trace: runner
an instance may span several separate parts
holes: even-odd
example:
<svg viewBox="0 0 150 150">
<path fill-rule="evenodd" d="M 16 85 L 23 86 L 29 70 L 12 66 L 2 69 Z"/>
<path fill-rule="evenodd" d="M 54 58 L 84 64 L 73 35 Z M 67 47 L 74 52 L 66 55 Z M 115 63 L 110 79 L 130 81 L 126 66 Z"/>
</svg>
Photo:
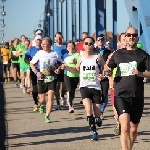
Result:
<svg viewBox="0 0 150 150">
<path fill-rule="evenodd" d="M 67 93 L 68 97 L 67 100 L 69 108 L 69 113 L 74 113 L 73 100 L 75 96 L 75 91 L 79 82 L 79 73 L 72 73 L 68 71 L 64 71 L 64 79 L 67 89 Z M 77 62 L 78 56 L 79 58 L 79 53 L 75 53 L 75 43 L 71 41 L 70 41 L 67 43 L 67 47 L 68 53 L 66 53 L 63 57 L 64 61 L 67 65 L 67 66 L 71 67 L 75 67 L 75 66 Z"/>
<path fill-rule="evenodd" d="M 113 86 L 114 82 L 114 78 L 116 74 L 117 70 L 117 68 L 114 68 L 112 72 L 112 76 L 107 78 L 109 78 L 110 87 L 111 99 L 111 103 L 113 107 L 114 115 L 115 115 L 114 117 L 116 121 L 115 129 L 114 130 L 114 134 L 116 135 L 120 135 L 121 131 L 121 124 L 120 124 L 117 112 L 114 106 L 114 88 Z M 125 33 L 121 33 L 119 36 L 119 42 L 118 40 L 119 46 L 119 48 L 120 50 L 126 48 L 126 46 Z M 109 56 L 106 63 L 107 63 L 113 54 L 113 53 L 110 55 Z"/>
<path fill-rule="evenodd" d="M 36 41 L 35 43 L 36 38 L 37 35 L 39 37 L 40 35 L 42 39 L 43 37 L 43 30 L 39 29 L 38 28 L 35 32 L 35 39 L 33 40 L 32 41 L 32 46 L 36 46 Z"/>
<path fill-rule="evenodd" d="M 97 141 L 98 139 L 98 134 L 96 130 L 96 124 L 101 127 L 100 112 L 101 97 L 100 90 L 101 90 L 100 81 L 98 81 L 97 77 L 100 71 L 100 64 L 102 68 L 104 64 L 104 61 L 102 57 L 98 54 L 93 52 L 94 43 L 94 39 L 91 37 L 86 37 L 83 42 L 84 42 L 83 49 L 84 47 L 85 51 L 83 55 L 78 58 L 77 65 L 74 67 L 72 67 L 66 66 L 66 69 L 71 72 L 74 73 L 80 72 L 80 90 L 83 101 L 83 105 L 84 104 L 87 117 L 88 122 L 89 120 L 89 125 L 91 128 L 93 132 L 91 139 Z M 93 115 L 92 108 L 94 108 L 95 119 Z M 93 102 L 93 106 L 92 105 Z"/>
<path fill-rule="evenodd" d="M 100 54 L 103 58 L 105 62 L 107 61 L 108 57 L 111 53 L 111 51 L 106 48 L 105 45 L 105 38 L 103 34 L 99 34 L 101 35 L 98 35 L 96 43 L 97 43 L 97 45 L 96 49 L 99 54 L 100 52 Z M 105 78 L 102 80 L 101 81 L 102 97 L 103 103 L 101 106 L 101 111 L 100 109 L 101 113 L 101 119 L 105 119 L 104 118 L 103 114 L 107 105 L 108 101 L 108 94 L 109 86 L 109 82 L 108 78 Z"/>
<path fill-rule="evenodd" d="M 10 82 L 10 69 L 11 63 L 10 58 L 9 43 L 7 42 L 6 41 L 3 48 L 1 48 L 1 55 L 3 58 L 3 64 L 4 78 L 4 82 Z"/>
<path fill-rule="evenodd" d="M 42 50 L 41 44 L 42 42 L 42 37 L 40 36 L 36 36 L 35 40 L 36 46 L 33 46 L 26 52 L 25 57 L 25 62 L 29 64 L 30 64 L 30 62 L 35 55 L 39 50 Z M 37 77 L 31 69 L 30 67 L 30 76 L 32 83 L 31 81 L 32 85 L 32 89 L 33 87 L 32 91 L 32 95 L 34 102 L 34 107 L 33 111 L 38 111 L 38 92 L 37 81 Z"/>
<path fill-rule="evenodd" d="M 62 105 L 66 105 L 66 98 L 65 100 L 64 96 L 66 92 L 66 86 L 64 82 L 64 70 L 61 70 L 59 75 L 58 76 L 57 81 L 58 79 L 58 83 L 55 95 L 57 104 L 55 109 L 58 110 L 60 110 L 61 109 L 59 100 L 61 97 L 61 103 Z M 67 45 L 63 44 L 63 39 L 62 39 L 63 37 L 61 32 L 57 32 L 55 35 L 55 42 L 56 42 L 53 46 L 53 50 L 58 53 L 59 57 L 61 57 L 61 59 L 63 59 L 63 55 L 67 53 L 66 46 Z M 61 93 L 60 91 L 61 88 Z"/>
<path fill-rule="evenodd" d="M 13 44 L 14 45 L 10 47 L 10 54 L 11 60 L 12 66 L 11 64 L 12 68 L 12 73 L 14 80 L 16 86 L 18 86 L 20 81 L 19 82 L 20 76 L 20 68 L 19 61 L 19 57 L 18 57 L 14 54 L 16 54 L 16 48 L 19 43 L 19 39 L 17 38 L 15 38 Z M 17 73 L 18 75 L 19 78 L 17 80 Z"/>
<path fill-rule="evenodd" d="M 30 78 L 30 68 L 29 64 L 28 64 L 24 61 L 25 55 L 25 54 L 28 50 L 30 42 L 29 40 L 25 40 L 24 46 L 23 46 L 16 52 L 16 56 L 19 56 L 20 69 L 21 77 L 21 83 L 23 87 L 23 93 L 25 94 L 27 94 L 25 93 L 30 94 L 31 89 L 30 88 L 31 81 Z"/>
<path fill-rule="evenodd" d="M 52 42 L 48 39 L 50 38 L 44 38 L 42 41 L 42 46 L 43 50 L 38 51 L 30 62 L 30 65 L 33 72 L 37 75 L 38 79 L 38 85 L 39 103 L 41 104 L 40 109 L 40 111 L 44 110 L 44 106 L 46 102 L 45 98 L 46 96 L 46 92 L 48 92 L 48 101 L 46 107 L 46 111 L 45 122 L 47 123 L 51 122 L 50 118 L 49 116 L 52 110 L 53 106 L 53 100 L 56 89 L 57 81 L 57 74 L 59 73 L 60 69 L 56 67 L 56 63 L 61 63 L 62 61 L 58 55 L 57 53 L 52 50 L 51 49 Z M 36 65 L 38 62 L 38 68 L 35 67 L 35 63 Z"/>
<path fill-rule="evenodd" d="M 104 72 L 107 72 L 112 70 L 112 69 L 117 67 L 116 77 L 114 79 L 114 97 L 115 95 L 114 103 L 121 125 L 121 134 L 120 138 L 122 150 L 131 150 L 133 147 L 133 143 L 134 145 L 137 135 L 137 129 L 140 122 L 140 120 L 142 116 L 144 103 L 144 85 L 143 81 L 144 77 L 146 78 L 150 78 L 150 55 L 149 55 L 144 51 L 137 49 L 138 36 L 138 32 L 135 28 L 131 27 L 129 27 L 126 31 L 126 39 L 127 45 L 126 49 L 119 50 L 115 52 L 114 53 L 107 64 L 105 66 Z M 149 70 L 146 73 L 145 70 Z"/>
</svg>

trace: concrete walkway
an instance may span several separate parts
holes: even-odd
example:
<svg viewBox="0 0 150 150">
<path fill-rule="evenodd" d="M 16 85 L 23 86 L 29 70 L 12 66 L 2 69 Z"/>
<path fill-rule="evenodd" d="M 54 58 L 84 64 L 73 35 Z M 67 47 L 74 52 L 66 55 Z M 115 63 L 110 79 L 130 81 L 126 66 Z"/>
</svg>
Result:
<svg viewBox="0 0 150 150">
<path fill-rule="evenodd" d="M 113 129 L 114 131 L 115 122 L 111 105 L 109 103 L 104 114 L 105 119 L 104 119 L 102 127 L 98 131 L 100 140 L 97 142 L 91 142 L 89 139 L 91 135 L 91 132 L 89 128 L 88 123 L 86 120 L 85 111 L 82 105 L 79 104 L 80 98 L 79 90 L 76 91 L 75 106 L 75 114 L 68 114 L 68 106 L 63 106 L 61 110 L 52 112 L 51 117 L 52 123 L 48 124 L 44 122 L 44 115 L 45 114 L 41 115 L 37 112 L 32 112 L 33 106 L 33 102 L 31 96 L 23 94 L 21 89 L 15 87 L 13 83 L 8 83 L 0 86 L 0 146 L 0 150 L 6 150 L 4 149 L 13 150 L 121 150 L 120 145 L 119 136 L 114 136 Z M 150 150 L 150 94 L 149 90 L 150 88 L 150 84 L 145 84 L 145 106 L 144 110 L 143 117 L 139 126 L 138 138 L 134 147 L 135 150 Z M 5 144 L 6 148 L 3 148 Z"/>
</svg>

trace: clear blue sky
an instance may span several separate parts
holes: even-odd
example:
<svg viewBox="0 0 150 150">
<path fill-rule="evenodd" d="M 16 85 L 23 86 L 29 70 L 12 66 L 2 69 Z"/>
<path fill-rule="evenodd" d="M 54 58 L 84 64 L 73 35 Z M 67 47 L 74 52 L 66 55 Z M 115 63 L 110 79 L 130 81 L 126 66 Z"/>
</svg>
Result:
<svg viewBox="0 0 150 150">
<path fill-rule="evenodd" d="M 41 16 L 41 19 L 43 19 L 43 15 L 41 15 L 44 12 L 44 6 L 45 0 L 6 0 L 5 4 L 4 2 L 5 7 L 6 15 L 4 18 L 6 26 L 3 29 L 2 26 L 0 30 L 2 30 L 4 29 L 5 34 L 4 41 L 6 41 L 10 39 L 14 39 L 15 37 L 19 37 L 23 34 L 27 36 L 28 37 L 32 38 L 32 35 L 34 27 L 37 28 L 37 24 L 39 23 L 40 17 Z M 117 27 L 118 33 L 124 32 L 128 26 L 129 24 L 129 18 L 124 4 L 124 0 L 118 0 L 118 16 Z M 107 31 L 112 31 L 112 6 L 112 2 L 111 0 L 107 0 Z M 2 3 L 0 0 L 0 4 L 2 7 Z M 123 17 L 122 15 L 123 13 Z"/>
</svg>

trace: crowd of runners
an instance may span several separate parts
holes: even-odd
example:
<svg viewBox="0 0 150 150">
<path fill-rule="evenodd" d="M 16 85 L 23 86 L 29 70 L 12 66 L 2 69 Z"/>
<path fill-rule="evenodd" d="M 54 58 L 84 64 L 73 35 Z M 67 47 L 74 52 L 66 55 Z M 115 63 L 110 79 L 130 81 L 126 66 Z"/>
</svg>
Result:
<svg viewBox="0 0 150 150">
<path fill-rule="evenodd" d="M 143 78 L 150 78 L 150 57 L 143 49 L 141 43 L 138 43 L 138 32 L 134 27 L 129 27 L 125 32 L 120 34 L 118 41 L 118 50 L 113 50 L 113 52 L 107 44 L 106 46 L 105 35 L 101 34 L 94 40 L 87 32 L 83 32 L 81 41 L 78 40 L 74 41 L 68 41 L 66 42 L 61 32 L 57 32 L 55 35 L 55 41 L 53 41 L 48 37 L 43 37 L 43 31 L 37 28 L 35 39 L 31 41 L 24 35 L 20 37 L 5 43 L 3 48 L 1 48 L 1 54 L 3 66 L 4 78 L 5 83 L 11 81 L 10 74 L 11 70 L 13 78 L 16 87 L 21 87 L 24 94 L 32 94 L 34 105 L 33 111 L 38 112 L 41 114 L 45 113 L 45 123 L 51 123 L 50 114 L 53 108 L 53 99 L 56 98 L 56 105 L 55 110 L 60 110 L 62 105 L 68 105 L 69 113 L 74 113 L 73 103 L 76 96 L 75 93 L 76 89 L 79 85 L 81 96 L 80 104 L 84 105 L 88 123 L 92 131 L 92 135 L 90 139 L 96 141 L 99 139 L 96 127 L 101 127 L 105 109 L 107 105 L 109 97 L 108 94 L 110 89 L 111 102 L 114 112 L 114 116 L 116 123 L 114 131 L 115 135 L 120 135 L 122 150 L 131 150 L 136 138 L 138 125 L 142 116 L 144 104 L 144 87 Z M 48 93 L 48 100 L 46 100 L 46 93 Z"/>
</svg>

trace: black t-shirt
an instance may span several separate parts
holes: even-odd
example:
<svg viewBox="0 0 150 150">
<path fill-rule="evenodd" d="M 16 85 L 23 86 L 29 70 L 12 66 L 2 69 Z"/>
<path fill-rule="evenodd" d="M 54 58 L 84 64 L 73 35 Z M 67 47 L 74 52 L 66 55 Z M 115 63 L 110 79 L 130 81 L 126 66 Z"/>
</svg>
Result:
<svg viewBox="0 0 150 150">
<path fill-rule="evenodd" d="M 119 96 L 138 97 L 143 97 L 144 95 L 144 84 L 143 80 L 144 78 L 136 76 L 137 75 L 131 75 L 131 71 L 133 68 L 137 68 L 137 70 L 141 72 L 145 72 L 145 70 L 150 71 L 150 55 L 145 52 L 138 49 L 136 50 L 130 50 L 123 49 L 115 51 L 108 64 L 108 67 L 112 68 L 116 68 L 117 66 L 117 71 L 114 80 L 114 84 L 115 96 Z"/>
</svg>

